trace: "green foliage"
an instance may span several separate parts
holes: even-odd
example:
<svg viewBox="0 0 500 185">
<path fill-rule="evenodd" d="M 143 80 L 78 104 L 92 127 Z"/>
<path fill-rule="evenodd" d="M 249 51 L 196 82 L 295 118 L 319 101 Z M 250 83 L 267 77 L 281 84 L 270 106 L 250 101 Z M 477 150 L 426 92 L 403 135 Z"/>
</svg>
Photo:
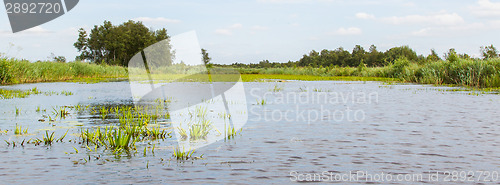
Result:
<svg viewBox="0 0 500 185">
<path fill-rule="evenodd" d="M 209 55 L 207 51 L 207 50 L 202 48 L 201 51 L 202 56 L 202 60 L 207 68 L 210 68 L 211 67 L 211 63 L 210 63 L 212 59 L 213 58 L 209 57 Z"/>
<path fill-rule="evenodd" d="M 12 71 L 12 64 L 8 59 L 4 58 L 0 58 L 0 84 L 9 84 L 13 83 L 13 77 L 14 75 Z"/>
<path fill-rule="evenodd" d="M 449 62 L 454 62 L 458 61 L 459 57 L 457 53 L 454 48 L 451 48 L 445 55 L 446 60 L 451 61 Z"/>
<path fill-rule="evenodd" d="M 96 25 L 91 30 L 89 35 L 82 27 L 79 31 L 79 36 L 74 46 L 80 53 L 76 60 L 89 60 L 97 64 L 104 63 L 111 65 L 116 65 L 127 66 L 129 61 L 135 54 L 140 52 L 147 47 L 160 41 L 168 39 L 169 37 L 166 29 L 154 30 L 149 29 L 141 22 L 129 21 L 117 26 L 113 25 L 110 21 L 104 21 L 103 25 L 98 26 Z M 170 46 L 168 46 L 166 51 L 160 51 L 161 55 L 169 57 L 174 55 L 163 55 L 163 52 L 170 52 Z M 171 64 L 172 58 L 165 58 L 165 62 Z M 148 65 L 153 65 L 156 63 L 148 61 Z"/>
<path fill-rule="evenodd" d="M 498 50 L 492 45 L 488 46 L 482 46 L 481 48 L 481 52 L 484 59 L 488 59 L 497 58 L 500 56 Z"/>
<path fill-rule="evenodd" d="M 175 147 L 177 148 L 174 148 L 173 155 L 177 160 L 186 160 L 190 159 L 195 150 L 193 149 L 194 150 L 189 150 L 186 152 L 183 147 L 182 151 L 179 147 Z"/>
<path fill-rule="evenodd" d="M 15 135 L 19 135 L 28 134 L 28 128 L 27 128 L 23 130 L 22 127 L 16 124 L 16 127 L 14 133 Z"/>
<path fill-rule="evenodd" d="M 124 67 L 91 64 L 82 62 L 71 62 L 67 63 L 53 62 L 38 62 L 32 63 L 28 61 L 24 60 L 10 59 L 0 58 L 0 84 L 32 83 L 40 82 L 61 81 L 85 78 L 122 78 L 127 76 L 127 71 Z"/>
</svg>

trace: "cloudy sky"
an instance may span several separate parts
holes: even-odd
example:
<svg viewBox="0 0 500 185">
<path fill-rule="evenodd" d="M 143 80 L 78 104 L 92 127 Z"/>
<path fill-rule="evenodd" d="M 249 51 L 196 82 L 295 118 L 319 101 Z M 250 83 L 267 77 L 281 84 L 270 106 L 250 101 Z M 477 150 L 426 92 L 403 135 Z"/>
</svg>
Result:
<svg viewBox="0 0 500 185">
<path fill-rule="evenodd" d="M 455 48 L 460 53 L 467 53 L 475 56 L 479 56 L 479 47 L 492 44 L 500 48 L 500 0 L 344 0 L 243 0 L 233 1 L 225 0 L 201 1 L 177 0 L 147 1 L 112 0 L 101 1 L 91 0 L 82 0 L 74 9 L 57 19 L 29 30 L 13 34 L 9 22 L 5 9 L 0 10 L 0 52 L 12 57 L 34 60 L 45 60 L 51 53 L 64 56 L 72 61 L 78 53 L 73 45 L 78 35 L 78 28 L 90 29 L 94 25 L 100 25 L 106 19 L 118 25 L 128 20 L 141 20 L 147 26 L 156 29 L 164 27 L 168 29 L 168 33 L 172 36 L 195 30 L 202 48 L 207 48 L 215 63 L 231 63 L 235 62 L 254 63 L 264 59 L 283 62 L 290 60 L 295 61 L 311 50 L 334 49 L 341 46 L 349 50 L 359 44 L 367 50 L 372 43 L 383 51 L 395 46 L 408 45 L 421 54 L 427 55 L 433 47 L 438 53 L 443 54 L 450 48 Z"/>
</svg>

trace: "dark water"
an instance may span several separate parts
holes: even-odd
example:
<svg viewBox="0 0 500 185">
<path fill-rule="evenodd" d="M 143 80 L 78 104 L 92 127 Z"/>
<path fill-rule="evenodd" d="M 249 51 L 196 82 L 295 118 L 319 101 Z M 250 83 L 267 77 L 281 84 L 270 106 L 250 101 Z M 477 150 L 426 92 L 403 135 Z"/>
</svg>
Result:
<svg viewBox="0 0 500 185">
<path fill-rule="evenodd" d="M 100 160 L 93 159 L 85 164 L 74 164 L 73 161 L 81 161 L 89 155 L 93 158 L 100 154 L 91 152 L 68 140 L 78 141 L 76 134 L 81 127 L 86 128 L 105 124 L 84 113 L 78 114 L 73 111 L 68 118 L 51 123 L 37 121 L 58 106 L 128 104 L 132 101 L 127 81 L 91 84 L 56 83 L 30 84 L 2 87 L 6 89 L 25 89 L 36 87 L 42 91 L 70 91 L 76 94 L 71 96 L 55 95 L 34 95 L 24 99 L 0 100 L 0 129 L 10 131 L 0 135 L 0 184 L 43 184 L 64 183 L 87 184 L 135 184 L 139 183 L 158 184 L 172 183 L 199 184 L 285 184 L 296 178 L 293 174 L 312 174 L 326 172 L 337 174 L 361 171 L 374 174 L 427 174 L 440 173 L 440 178 L 445 178 L 445 171 L 500 171 L 500 95 L 447 91 L 451 88 L 414 85 L 386 85 L 376 82 L 328 82 L 244 83 L 248 105 L 249 119 L 242 132 L 233 140 L 218 142 L 196 150 L 195 156 L 203 155 L 204 159 L 179 162 L 172 158 L 172 146 L 176 144 L 174 139 L 160 140 L 154 156 L 149 152 L 145 158 L 140 151 L 136 156 L 117 158 L 102 155 Z M 20 142 L 24 139 L 42 137 L 46 130 L 55 131 L 57 137 L 70 130 L 64 143 L 56 143 L 49 147 L 30 144 L 20 147 L 8 146 L 3 140 Z M 18 137 L 13 134 L 16 123 L 28 128 L 31 135 Z M 442 180 L 435 183 L 425 177 L 421 182 L 377 182 L 381 184 L 418 183 L 443 184 Z M 451 182 L 468 184 L 475 183 L 499 183 L 500 179 L 491 178 L 497 182 L 484 182 L 480 179 L 473 182 Z M 355 182 L 340 183 L 378 183 L 362 178 Z M 79 149 L 79 154 L 64 154 L 74 152 L 73 146 Z M 168 128 L 170 122 L 166 121 L 159 124 Z M 36 112 L 38 105 L 47 112 Z M 263 97 L 266 105 L 257 105 Z M 15 114 L 16 107 L 21 110 L 20 116 Z"/>
</svg>

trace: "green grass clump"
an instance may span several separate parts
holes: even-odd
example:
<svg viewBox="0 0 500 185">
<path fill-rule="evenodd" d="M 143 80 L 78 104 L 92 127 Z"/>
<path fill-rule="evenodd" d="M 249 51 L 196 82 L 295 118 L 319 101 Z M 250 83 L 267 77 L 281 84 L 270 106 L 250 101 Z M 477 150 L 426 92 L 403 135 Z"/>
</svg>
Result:
<svg viewBox="0 0 500 185">
<path fill-rule="evenodd" d="M 31 95 L 35 95 L 42 94 L 41 90 L 40 92 L 36 87 L 33 88 L 28 90 L 22 91 L 24 90 L 10 90 L 0 89 L 0 99 L 5 99 L 22 98 L 26 98 Z"/>
<path fill-rule="evenodd" d="M 228 125 L 227 134 L 227 138 L 228 140 L 232 139 L 236 136 L 237 132 L 235 128 L 230 126 L 231 125 Z"/>
<path fill-rule="evenodd" d="M 182 151 L 179 147 L 175 147 L 177 148 L 174 148 L 173 155 L 177 160 L 186 160 L 190 159 L 195 150 L 193 149 L 194 150 L 189 150 L 186 152 L 183 147 Z"/>
<path fill-rule="evenodd" d="M 28 134 L 28 128 L 27 128 L 23 130 L 22 127 L 16 124 L 16 127 L 14 133 L 15 135 L 19 135 Z"/>
</svg>

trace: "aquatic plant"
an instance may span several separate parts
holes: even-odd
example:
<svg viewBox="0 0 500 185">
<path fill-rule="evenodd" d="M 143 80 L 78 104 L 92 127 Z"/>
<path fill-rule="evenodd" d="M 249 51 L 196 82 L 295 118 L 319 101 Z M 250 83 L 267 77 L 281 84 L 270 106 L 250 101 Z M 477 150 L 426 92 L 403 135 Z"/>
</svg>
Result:
<svg viewBox="0 0 500 185">
<path fill-rule="evenodd" d="M 270 90 L 273 92 L 279 92 L 283 90 L 283 87 L 278 86 L 278 84 L 275 84 L 273 89 Z"/>
<path fill-rule="evenodd" d="M 257 105 L 266 105 L 267 103 L 265 99 L 264 99 L 259 100 L 261 101 L 257 100 Z"/>
<path fill-rule="evenodd" d="M 31 95 L 35 95 L 43 93 L 41 92 L 35 87 L 34 88 L 27 90 L 10 90 L 0 89 L 0 99 L 5 99 L 22 98 L 26 98 Z"/>
<path fill-rule="evenodd" d="M 42 142 L 47 146 L 53 145 L 51 144 L 55 141 L 54 134 L 56 132 L 53 132 L 49 135 L 48 131 L 46 131 L 44 137 L 43 135 L 43 140 L 39 139 L 36 139 L 36 141 L 35 145 L 36 145 Z"/>
<path fill-rule="evenodd" d="M 183 140 L 187 139 L 188 135 L 187 136 L 186 130 L 180 127 L 177 127 L 179 133 L 182 140 Z"/>
<path fill-rule="evenodd" d="M 74 93 L 69 91 L 63 91 L 59 94 L 66 96 L 70 96 L 75 94 Z"/>
<path fill-rule="evenodd" d="M 234 127 L 231 127 L 231 125 L 228 125 L 227 134 L 227 139 L 229 140 L 235 137 L 237 133 Z"/>
<path fill-rule="evenodd" d="M 194 150 L 189 150 L 186 152 L 183 147 L 182 151 L 179 147 L 175 147 L 173 153 L 173 157 L 174 157 L 178 160 L 186 160 L 190 159 L 193 154 L 195 150 L 193 149 Z"/>
<path fill-rule="evenodd" d="M 190 140 L 193 140 L 206 139 L 211 129 L 211 127 L 203 125 L 204 124 L 192 124 L 189 130 L 190 134 Z"/>
<path fill-rule="evenodd" d="M 62 118 L 60 119 L 64 119 L 71 113 L 65 109 L 67 108 L 63 106 L 64 107 L 59 107 L 59 109 L 56 109 L 54 106 L 53 109 L 52 113 L 57 117 Z"/>
<path fill-rule="evenodd" d="M 23 130 L 21 126 L 17 124 L 16 123 L 16 127 L 14 133 L 16 135 L 28 134 L 28 128 L 27 128 Z"/>
</svg>

